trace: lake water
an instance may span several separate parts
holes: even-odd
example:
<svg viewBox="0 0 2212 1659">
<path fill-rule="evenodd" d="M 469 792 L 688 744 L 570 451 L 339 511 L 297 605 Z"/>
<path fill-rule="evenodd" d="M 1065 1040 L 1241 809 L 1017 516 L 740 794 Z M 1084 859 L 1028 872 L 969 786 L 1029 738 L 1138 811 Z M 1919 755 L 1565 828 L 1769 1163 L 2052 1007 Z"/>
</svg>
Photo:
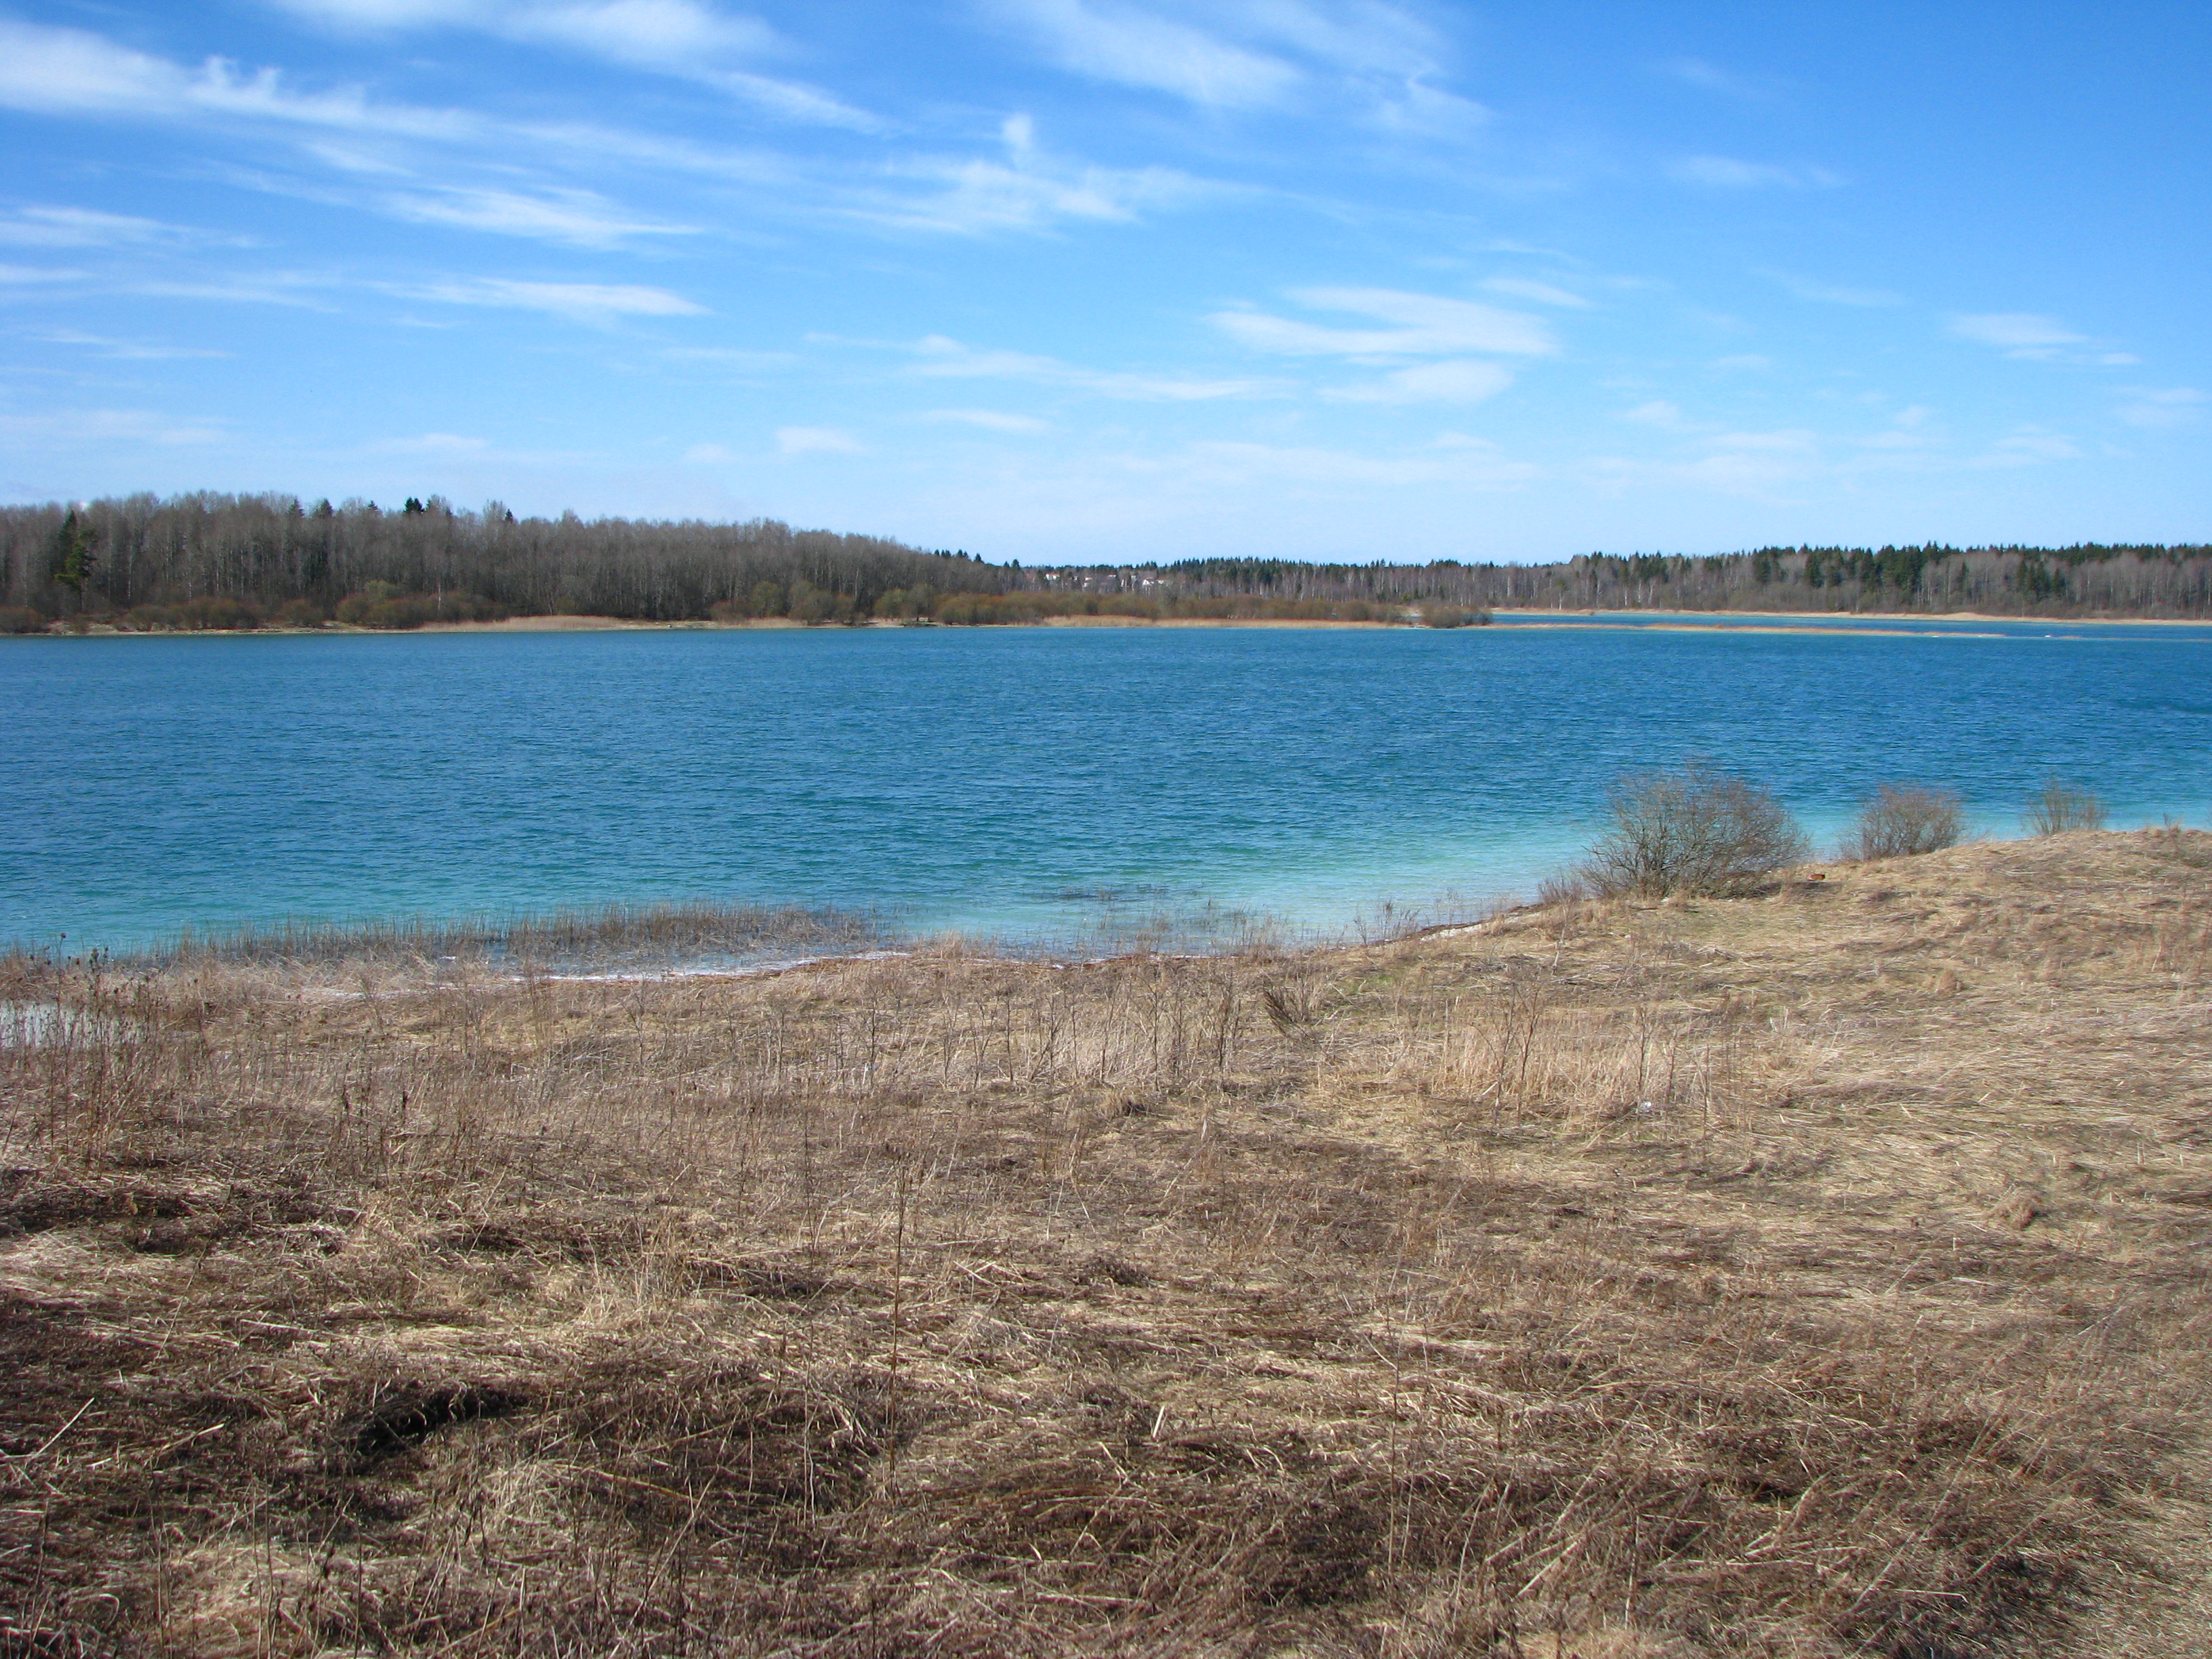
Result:
<svg viewBox="0 0 2212 1659">
<path fill-rule="evenodd" d="M 2067 624 L 1887 624 L 1879 632 L 1657 629 L 1638 617 L 1613 625 L 1429 630 L 1013 629 L 0 640 L 0 717 L 9 735 L 0 825 L 0 941 L 116 948 L 251 921 L 434 915 L 700 897 L 871 907 L 913 927 L 1060 941 L 1165 913 L 1267 915 L 1297 930 L 1344 930 L 1392 905 L 1440 914 L 1527 889 L 1586 843 L 1618 774 L 1698 753 L 1771 786 L 1826 840 L 1878 781 L 1917 779 L 1959 789 L 1978 831 L 2015 835 L 2024 799 L 2052 773 L 2103 796 L 2117 824 L 2212 819 L 2212 629 Z"/>
</svg>

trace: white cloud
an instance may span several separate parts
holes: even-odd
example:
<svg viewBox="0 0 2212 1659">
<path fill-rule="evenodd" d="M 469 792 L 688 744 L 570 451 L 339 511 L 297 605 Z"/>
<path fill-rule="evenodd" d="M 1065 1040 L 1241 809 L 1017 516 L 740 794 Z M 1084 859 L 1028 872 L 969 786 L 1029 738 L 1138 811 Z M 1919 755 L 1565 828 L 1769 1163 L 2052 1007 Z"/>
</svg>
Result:
<svg viewBox="0 0 2212 1659">
<path fill-rule="evenodd" d="M 2051 317 L 2039 313 L 2004 313 L 1953 315 L 1949 319 L 1949 331 L 1955 337 L 2001 349 L 2008 357 L 2021 360 L 2062 362 L 2077 366 L 2123 367 L 2137 365 L 2141 360 L 2132 353 L 2106 349 L 2100 343 L 2075 331 Z"/>
<path fill-rule="evenodd" d="M 1464 139 L 1491 122 L 1493 113 L 1480 103 L 1441 89 L 1419 78 L 1413 77 L 1376 96 L 1375 122 L 1385 130 L 1431 139 Z"/>
<path fill-rule="evenodd" d="M 692 0 L 276 0 L 283 9 L 328 26 L 380 33 L 435 27 L 465 28 L 525 44 L 557 46 L 626 67 L 670 76 L 717 88 L 786 121 L 872 131 L 883 130 L 881 119 L 815 88 L 761 75 L 740 64 L 783 49 L 776 32 L 757 19 L 730 15 Z"/>
<path fill-rule="evenodd" d="M 145 218 L 73 207 L 32 205 L 0 214 L 0 244 L 53 248 L 192 244 L 219 240 L 233 246 L 245 245 L 245 239 L 211 236 L 206 233 Z"/>
<path fill-rule="evenodd" d="M 84 277 L 85 272 L 70 269 L 33 267 L 0 264 L 0 286 L 27 286 L 79 281 Z"/>
<path fill-rule="evenodd" d="M 1213 313 L 1208 320 L 1249 348 L 1282 355 L 1334 356 L 1375 359 L 1482 352 L 1545 356 L 1558 349 L 1542 319 L 1463 300 L 1378 289 L 1315 288 L 1292 291 L 1291 298 L 1310 309 L 1368 317 L 1389 326 L 1364 328 L 1331 327 L 1255 311 L 1234 310 Z"/>
<path fill-rule="evenodd" d="M 337 285 L 334 279 L 313 273 L 282 272 L 242 273 L 227 277 L 199 281 L 155 279 L 128 283 L 127 292 L 155 298 L 196 300 L 325 310 L 333 308 L 326 293 Z"/>
<path fill-rule="evenodd" d="M 1431 71 L 1444 46 L 1436 30 L 1408 10 L 1376 0 L 1335 0 L 1335 3 L 1313 3 L 1311 0 L 1244 0 L 1224 9 L 1224 21 L 1240 25 L 1254 37 L 1303 52 L 1311 58 L 1346 71 L 1414 76 Z"/>
<path fill-rule="evenodd" d="M 369 446 L 371 453 L 398 454 L 451 457 L 462 456 L 476 457 L 483 454 L 490 447 L 484 439 L 463 435 L 433 432 L 410 437 L 385 440 Z"/>
<path fill-rule="evenodd" d="M 767 351 L 724 347 L 678 347 L 667 349 L 660 354 L 667 361 L 679 362 L 698 362 L 738 369 L 763 370 L 786 367 L 799 361 L 795 354 L 786 351 Z"/>
<path fill-rule="evenodd" d="M 1356 111 L 1356 118 L 1388 134 L 1429 140 L 1462 141 L 1492 119 L 1484 105 L 1440 85 L 1445 39 L 1411 10 L 1376 0 L 1214 0 L 1214 3 L 1165 8 L 1115 0 L 978 0 L 987 12 L 1029 38 L 1050 63 L 1090 78 L 1176 96 L 1210 111 L 1272 111 L 1332 97 Z"/>
<path fill-rule="evenodd" d="M 1866 308 L 1888 307 L 1907 303 L 1904 296 L 1882 289 L 1831 284 L 1778 273 L 1769 273 L 1798 298 L 1812 301 Z"/>
<path fill-rule="evenodd" d="M 981 409 L 941 409 L 926 411 L 920 418 L 933 423 L 969 425 L 985 430 L 1011 434 L 1031 434 L 1048 430 L 1050 423 L 1035 417 Z"/>
<path fill-rule="evenodd" d="M 1823 168 L 1755 162 L 1711 155 L 1700 155 L 1680 159 L 1668 165 L 1668 174 L 1679 183 L 1716 189 L 1732 189 L 1832 187 L 1844 182 L 1839 175 Z"/>
<path fill-rule="evenodd" d="M 0 20 L 0 106 L 35 113 L 105 115 L 131 119 L 204 115 L 276 121 L 307 126 L 428 137 L 450 137 L 474 130 L 475 122 L 459 112 L 371 102 L 357 88 L 310 94 L 292 91 L 274 69 L 244 76 L 234 62 L 212 57 L 195 70 L 116 44 L 87 32 Z"/>
<path fill-rule="evenodd" d="M 1122 170 L 1066 161 L 1046 154 L 1036 143 L 1030 118 L 1017 114 L 1002 125 L 1006 159 L 913 157 L 892 165 L 891 175 L 926 181 L 938 188 L 922 198 L 864 195 L 848 210 L 854 216 L 896 228 L 967 234 L 1042 228 L 1060 220 L 1127 222 L 1146 209 L 1177 207 L 1213 191 L 1213 187 L 1170 168 Z"/>
<path fill-rule="evenodd" d="M 817 454 L 865 454 L 865 447 L 849 434 L 836 428 L 793 426 L 779 428 L 775 434 L 778 453 L 787 457 Z"/>
<path fill-rule="evenodd" d="M 1804 454 L 1816 452 L 1819 447 L 1818 434 L 1802 428 L 1788 428 L 1765 432 L 1739 432 L 1717 434 L 1708 441 L 1714 448 L 1734 452 L 1783 454 Z"/>
<path fill-rule="evenodd" d="M 1662 399 L 1652 399 L 1624 411 L 1620 418 L 1669 431 L 1683 430 L 1687 424 L 1679 407 L 1672 402 Z"/>
<path fill-rule="evenodd" d="M 1495 277 L 1485 280 L 1481 285 L 1485 289 L 1543 304 L 1568 308 L 1586 309 L 1593 303 L 1581 295 L 1540 281 L 1511 277 Z"/>
<path fill-rule="evenodd" d="M 1511 371 L 1488 361 L 1460 359 L 1423 363 L 1397 370 L 1372 384 L 1325 392 L 1322 396 L 1340 401 L 1400 404 L 1423 402 L 1477 403 L 1497 394 L 1513 383 Z"/>
<path fill-rule="evenodd" d="M 120 442 L 134 442 L 168 447 L 195 446 L 222 441 L 228 434 L 213 421 L 182 421 L 152 411 L 127 410 L 85 410 L 34 415 L 0 415 L 0 436 L 27 447 L 46 444 L 91 445 Z"/>
<path fill-rule="evenodd" d="M 1497 489 L 1527 482 L 1539 474 L 1534 464 L 1507 459 L 1492 442 L 1447 432 L 1425 451 L 1400 455 L 1376 455 L 1308 446 L 1275 446 L 1248 441 L 1218 441 L 1196 443 L 1161 467 L 1185 485 L 1220 490 L 1260 485 L 1304 495 L 1341 487 L 1401 488 L 1425 483 Z"/>
<path fill-rule="evenodd" d="M 1127 5 L 1095 3 L 1093 0 L 998 0 L 991 9 L 1033 40 L 1054 63 L 1072 72 L 1138 88 L 1169 93 L 1207 107 L 1255 108 L 1280 104 L 1303 78 L 1297 69 L 1280 58 L 1229 44 L 1189 26 Z"/>
<path fill-rule="evenodd" d="M 2120 420 L 2147 429 L 2167 428 L 2191 422 L 2199 418 L 2208 396 L 2201 390 L 2187 386 L 2162 389 L 2133 387 L 2125 389 L 2129 399 L 2115 410 Z"/>
<path fill-rule="evenodd" d="M 619 316 L 691 316 L 706 314 L 706 308 L 667 289 L 636 285 L 550 283 L 488 278 L 451 282 L 390 290 L 404 295 L 450 304 L 532 310 L 585 321 L 600 322 Z"/>
<path fill-rule="evenodd" d="M 1668 59 L 1656 65 L 1658 71 L 1687 85 L 1747 100 L 1763 100 L 1772 97 L 1778 89 L 1776 83 L 1762 77 L 1747 76 L 1718 66 L 1709 60 L 1686 55 Z"/>
<path fill-rule="evenodd" d="M 2061 434 L 2031 428 L 1996 441 L 1974 464 L 1984 467 L 2005 467 L 2035 465 L 2081 458 L 2082 452 L 2071 440 Z"/>
<path fill-rule="evenodd" d="M 556 190 L 533 193 L 447 186 L 429 191 L 386 192 L 376 199 L 386 213 L 403 220 L 502 234 L 516 235 L 587 247 L 611 247 L 637 236 L 695 234 L 692 227 L 647 221 L 624 215 L 597 193 L 580 190 Z"/>
<path fill-rule="evenodd" d="M 931 335 L 913 347 L 918 359 L 910 372 L 932 378 L 1008 379 L 1068 387 L 1125 401 L 1193 402 L 1267 395 L 1280 389 L 1274 383 L 1249 380 L 1205 380 L 1084 368 L 1048 357 L 1001 350 L 976 351 L 947 337 Z"/>
<path fill-rule="evenodd" d="M 154 361 L 230 357 L 231 352 L 206 349 L 168 346 L 125 340 L 68 330 L 52 330 L 31 337 L 49 343 L 82 347 L 103 357 L 120 361 Z"/>
<path fill-rule="evenodd" d="M 2055 355 L 2056 348 L 2086 343 L 2086 338 L 2047 316 L 2027 312 L 1956 315 L 1950 319 L 1950 331 L 1958 337 L 2002 348 L 2012 356 L 2039 356 Z"/>
</svg>

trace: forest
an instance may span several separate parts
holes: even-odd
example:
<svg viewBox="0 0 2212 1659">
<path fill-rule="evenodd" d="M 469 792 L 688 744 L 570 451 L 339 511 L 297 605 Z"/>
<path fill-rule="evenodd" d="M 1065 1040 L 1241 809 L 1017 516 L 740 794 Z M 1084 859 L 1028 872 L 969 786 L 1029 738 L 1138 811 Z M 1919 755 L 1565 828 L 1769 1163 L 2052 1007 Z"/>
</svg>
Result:
<svg viewBox="0 0 2212 1659">
<path fill-rule="evenodd" d="M 889 538 L 793 529 L 781 523 L 520 518 L 496 501 L 467 511 L 431 495 L 387 511 L 373 502 L 204 493 L 0 507 L 0 632 L 100 628 L 149 630 L 344 625 L 392 629 L 521 616 L 575 614 L 663 622 L 781 618 L 813 624 L 893 619 L 976 625 L 1085 614 L 1143 619 L 1261 617 L 1468 623 L 1494 609 L 1989 614 L 2196 618 L 2212 617 L 2212 545 L 1777 547 L 1710 556 L 1594 553 L 1547 565 L 1450 559 L 1416 564 L 1249 558 L 1058 566 L 992 563 L 963 550 L 921 550 Z"/>
</svg>

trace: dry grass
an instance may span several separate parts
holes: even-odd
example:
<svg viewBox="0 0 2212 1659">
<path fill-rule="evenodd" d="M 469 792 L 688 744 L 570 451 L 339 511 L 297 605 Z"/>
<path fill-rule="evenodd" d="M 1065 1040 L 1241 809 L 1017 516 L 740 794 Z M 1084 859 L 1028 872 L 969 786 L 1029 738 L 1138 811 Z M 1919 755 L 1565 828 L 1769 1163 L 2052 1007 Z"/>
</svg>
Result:
<svg viewBox="0 0 2212 1659">
<path fill-rule="evenodd" d="M 117 982 L 18 963 L 0 998 L 55 1010 L 0 1038 L 0 1359 L 12 1382 L 0 1406 L 0 1654 L 1520 1655 L 2172 1654 L 2208 1650 L 2202 1462 L 2212 1139 L 2212 836 L 2068 836 L 1853 867 L 1756 899 L 1563 905 L 1358 951 L 1055 968 L 954 954 L 829 964 L 756 980 L 598 984 L 367 969 L 343 985 L 211 963 Z"/>
</svg>

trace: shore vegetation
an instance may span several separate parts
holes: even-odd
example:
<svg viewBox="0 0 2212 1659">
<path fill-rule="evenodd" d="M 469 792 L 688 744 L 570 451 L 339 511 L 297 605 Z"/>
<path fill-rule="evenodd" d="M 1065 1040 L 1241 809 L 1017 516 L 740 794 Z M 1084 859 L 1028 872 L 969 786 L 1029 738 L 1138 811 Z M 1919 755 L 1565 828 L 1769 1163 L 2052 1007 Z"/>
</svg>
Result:
<svg viewBox="0 0 2212 1659">
<path fill-rule="evenodd" d="M 204 494 L 0 507 L 0 631 L 201 628 L 217 605 L 231 627 L 351 625 L 392 629 L 501 617 L 590 616 L 655 623 L 781 621 L 818 625 L 881 620 L 969 625 L 1083 617 L 1148 620 L 1371 621 L 1449 626 L 1503 609 L 2212 618 L 2212 547 L 2085 544 L 2057 549 L 2003 547 L 1771 548 L 1714 556 L 1589 554 L 1560 562 L 1510 565 L 1470 556 L 1419 562 L 1334 562 L 1255 557 L 1023 566 L 875 537 L 799 529 L 764 519 L 740 523 L 518 517 L 497 501 L 470 511 L 431 495 L 389 513 L 372 502 Z"/>
<path fill-rule="evenodd" d="M 2212 1625 L 2204 1556 L 2212 1049 L 2212 835 L 2071 832 L 1784 877 L 1754 896 L 1580 898 L 1353 948 L 1042 964 L 943 945 L 745 977 L 576 980 L 410 953 L 201 952 L 131 966 L 18 957 L 0 969 L 0 1645 L 27 1654 L 539 1656 L 583 1654 L 1497 1656 L 2161 1656 L 2203 1650 Z"/>
<path fill-rule="evenodd" d="M 1885 783 L 1866 801 L 1839 849 L 1839 857 L 1850 862 L 1921 855 L 1957 845 L 1964 832 L 1964 805 L 1955 791 L 1911 783 Z"/>
<path fill-rule="evenodd" d="M 2093 793 L 2068 784 L 2053 775 L 2030 804 L 2023 815 L 2023 823 L 2030 834 L 2039 836 L 2063 834 L 2072 830 L 2103 829 L 2107 813 L 2102 801 Z"/>
<path fill-rule="evenodd" d="M 1577 872 L 1582 886 L 1601 896 L 1716 896 L 1748 891 L 1809 856 L 1810 842 L 1789 811 L 1768 789 L 1718 770 L 1706 761 L 1693 758 L 1676 767 L 1628 775 L 1608 793 L 1609 821 Z"/>
</svg>

